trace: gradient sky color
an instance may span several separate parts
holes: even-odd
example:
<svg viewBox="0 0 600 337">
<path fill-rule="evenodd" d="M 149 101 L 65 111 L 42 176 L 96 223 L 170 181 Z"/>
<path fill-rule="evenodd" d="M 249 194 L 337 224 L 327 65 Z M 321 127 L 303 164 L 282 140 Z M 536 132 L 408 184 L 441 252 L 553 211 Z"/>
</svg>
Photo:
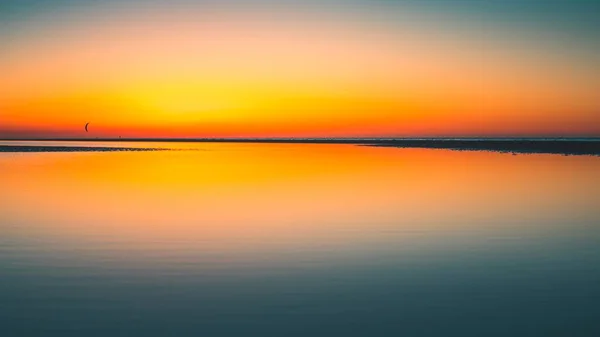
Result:
<svg viewBox="0 0 600 337">
<path fill-rule="evenodd" d="M 61 137 L 315 137 L 412 136 L 600 136 L 600 5 L 597 1 L 517 0 L 460 1 L 456 0 L 410 1 L 265 1 L 165 1 L 18 0 L 0 2 L 0 138 Z M 89 135 L 82 127 L 91 121 Z"/>
</svg>

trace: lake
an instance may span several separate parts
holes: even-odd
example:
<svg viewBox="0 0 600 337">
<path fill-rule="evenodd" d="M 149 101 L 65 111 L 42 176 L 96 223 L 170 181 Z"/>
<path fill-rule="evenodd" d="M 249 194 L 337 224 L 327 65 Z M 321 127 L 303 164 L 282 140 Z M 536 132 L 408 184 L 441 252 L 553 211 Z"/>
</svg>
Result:
<svg viewBox="0 0 600 337">
<path fill-rule="evenodd" d="M 157 151 L 0 152 L 0 327 L 2 336 L 432 336 L 600 336 L 600 157 L 398 148 L 329 144 L 51 142 L 44 145 L 94 147 L 151 148 Z M 0 142 L 0 145 L 31 145 L 37 142 Z"/>
</svg>

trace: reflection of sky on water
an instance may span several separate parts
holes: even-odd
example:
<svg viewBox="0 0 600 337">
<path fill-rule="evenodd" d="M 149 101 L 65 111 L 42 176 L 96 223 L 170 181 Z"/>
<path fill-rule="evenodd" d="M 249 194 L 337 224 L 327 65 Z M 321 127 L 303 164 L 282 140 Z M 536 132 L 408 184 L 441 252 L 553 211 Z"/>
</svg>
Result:
<svg viewBox="0 0 600 337">
<path fill-rule="evenodd" d="M 99 335 L 189 333 L 279 335 L 396 335 L 400 333 L 431 335 L 447 332 L 463 335 L 506 335 L 517 330 L 526 335 L 591 335 L 598 330 L 596 302 L 600 295 L 600 253 L 598 249 L 600 214 L 594 205 L 600 196 L 600 160 L 595 157 L 569 157 L 546 155 L 516 156 L 494 153 L 324 145 L 195 144 L 206 151 L 113 153 L 64 153 L 0 155 L 0 231 L 0 301 L 0 315 L 12 331 L 42 336 L 51 331 L 74 334 L 93 331 Z"/>
</svg>

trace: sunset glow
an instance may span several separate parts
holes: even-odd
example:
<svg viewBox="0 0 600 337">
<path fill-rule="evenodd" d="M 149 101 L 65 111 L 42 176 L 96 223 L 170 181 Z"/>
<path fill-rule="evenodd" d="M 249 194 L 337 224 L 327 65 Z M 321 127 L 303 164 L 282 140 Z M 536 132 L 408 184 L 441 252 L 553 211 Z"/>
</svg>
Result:
<svg viewBox="0 0 600 337">
<path fill-rule="evenodd" d="M 51 12 L 41 4 L 0 16 L 0 74 L 0 136 L 6 138 L 67 137 L 301 137 L 420 136 L 531 136 L 544 135 L 571 136 L 600 134 L 598 46 L 591 31 L 573 33 L 578 38 L 568 38 L 569 32 L 560 26 L 550 29 L 542 21 L 502 23 L 501 17 L 488 21 L 484 14 L 451 11 L 407 1 L 390 4 L 367 1 L 308 3 L 301 5 L 286 0 L 276 6 L 268 2 L 175 2 L 147 1 L 102 2 L 82 1 L 72 7 L 59 0 Z M 90 132 L 86 134 L 82 126 L 90 121 Z"/>
</svg>

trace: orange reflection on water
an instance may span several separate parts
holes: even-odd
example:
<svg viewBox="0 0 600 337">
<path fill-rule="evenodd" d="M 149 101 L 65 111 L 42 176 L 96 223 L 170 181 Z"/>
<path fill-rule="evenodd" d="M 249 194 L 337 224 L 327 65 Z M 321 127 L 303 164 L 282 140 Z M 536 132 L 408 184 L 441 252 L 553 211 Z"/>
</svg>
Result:
<svg viewBox="0 0 600 337">
<path fill-rule="evenodd" d="M 178 147 L 182 151 L 142 152 L 7 154 L 0 156 L 0 213 L 5 221 L 0 226 L 2 232 L 25 235 L 36 233 L 59 238 L 63 243 L 79 246 L 107 245 L 107 240 L 121 250 L 146 254 L 168 250 L 214 252 L 239 257 L 249 252 L 293 250 L 300 247 L 331 245 L 356 247 L 362 244 L 384 241 L 403 232 L 444 233 L 485 230 L 512 231 L 551 230 L 554 222 L 595 216 L 594 201 L 600 200 L 600 157 L 567 157 L 551 155 L 523 155 L 419 149 L 402 149 L 344 145 L 270 144 L 161 144 Z"/>
</svg>

